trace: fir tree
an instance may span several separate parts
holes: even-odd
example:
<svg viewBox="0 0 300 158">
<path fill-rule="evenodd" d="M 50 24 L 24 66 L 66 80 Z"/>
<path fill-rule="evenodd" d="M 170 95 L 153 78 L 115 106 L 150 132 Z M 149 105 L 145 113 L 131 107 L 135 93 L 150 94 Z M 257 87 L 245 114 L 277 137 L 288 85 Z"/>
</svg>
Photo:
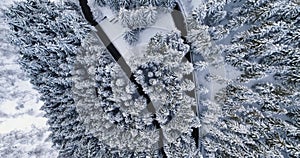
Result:
<svg viewBox="0 0 300 158">
<path fill-rule="evenodd" d="M 4 23 L 5 19 L 4 15 L 0 11 L 0 17 L 3 22 L 0 26 L 0 33 L 1 37 L 0 42 L 1 43 L 0 48 L 0 59 L 1 57 L 0 64 L 1 67 L 0 72 L 0 83 L 2 86 L 0 90 L 0 103 L 9 100 L 17 99 L 18 97 L 21 105 L 24 100 L 25 103 L 25 98 L 31 97 L 31 95 L 36 95 L 26 91 L 21 91 L 18 84 L 24 82 L 28 81 L 28 79 L 24 73 L 20 68 L 17 62 L 18 58 L 16 54 L 17 54 L 17 48 L 10 44 L 8 38 L 7 38 L 9 30 L 9 27 Z"/>
<path fill-rule="evenodd" d="M 97 4 L 102 7 L 106 5 L 107 4 L 106 0 L 94 0 L 96 4 Z"/>
<path fill-rule="evenodd" d="M 123 26 L 128 28 L 131 29 L 142 29 L 147 27 L 150 26 L 155 23 L 157 17 L 157 13 L 156 8 L 151 6 L 147 7 L 141 6 L 143 7 L 141 7 L 137 9 L 128 10 L 124 8 L 121 8 L 119 13 L 119 17 Z"/>
<path fill-rule="evenodd" d="M 89 146 L 88 151 L 84 150 L 80 144 L 86 142 L 94 141 L 94 137 L 83 134 L 85 130 L 77 119 L 78 115 L 75 108 L 71 90 L 72 86 L 71 73 L 72 67 L 76 54 L 76 49 L 80 44 L 82 39 L 90 29 L 79 14 L 78 8 L 74 8 L 75 4 L 68 2 L 61 6 L 55 4 L 46 0 L 31 0 L 26 2 L 19 2 L 8 9 L 5 13 L 8 19 L 11 31 L 11 42 L 20 47 L 20 59 L 19 63 L 29 76 L 34 88 L 38 90 L 41 95 L 41 100 L 45 102 L 42 108 L 46 113 L 50 127 L 52 141 L 60 152 L 59 157 L 76 157 L 76 153 L 87 154 L 89 150 L 99 148 L 98 143 L 90 143 L 95 146 Z"/>
<path fill-rule="evenodd" d="M 147 114 L 144 113 L 146 106 L 146 100 L 141 97 L 137 97 L 136 87 L 129 80 L 116 63 L 113 62 L 112 58 L 102 44 L 98 42 L 96 37 L 92 35 L 83 42 L 83 47 L 77 56 L 74 74 L 74 86 L 73 90 L 75 95 L 75 101 L 80 117 L 86 128 L 86 133 L 93 135 L 110 148 L 116 149 L 120 152 L 126 151 L 136 156 L 142 154 L 142 155 L 153 156 L 158 150 L 157 142 L 159 137 L 158 132 L 154 127 L 151 113 Z M 109 152 L 105 154 L 109 155 Z"/>
<path fill-rule="evenodd" d="M 157 121 L 160 123 L 165 141 L 164 149 L 168 157 L 191 157 L 198 156 L 197 148 L 196 148 L 195 143 L 191 136 L 192 129 L 193 127 L 197 128 L 199 125 L 198 119 L 193 111 L 191 106 L 195 106 L 195 99 L 187 95 L 186 92 L 194 89 L 194 84 L 189 80 L 184 78 L 184 75 L 191 73 L 193 69 L 190 63 L 181 61 L 184 56 L 189 50 L 189 46 L 183 43 L 183 41 L 177 33 L 173 32 L 168 34 L 158 34 L 151 39 L 145 54 L 144 56 L 137 59 L 134 59 L 132 63 L 135 68 L 135 76 L 137 80 L 142 86 L 144 91 L 150 96 L 152 101 L 158 103 L 156 111 Z"/>
<path fill-rule="evenodd" d="M 129 30 L 125 32 L 123 36 L 124 40 L 125 40 L 131 45 L 135 45 L 136 43 L 139 39 L 139 34 L 141 30 L 140 29 L 136 29 L 134 30 Z"/>
<path fill-rule="evenodd" d="M 298 97 L 299 85 L 297 71 L 300 67 L 296 64 L 299 59 L 298 51 L 299 47 L 298 32 L 299 19 L 297 17 L 299 14 L 299 5 L 292 1 L 279 1 L 275 0 L 259 1 L 252 1 L 228 1 L 220 5 L 210 6 L 207 4 L 201 9 L 196 9 L 191 19 L 188 19 L 189 27 L 194 28 L 205 25 L 209 26 L 207 29 L 212 40 L 221 48 L 220 54 L 225 55 L 225 62 L 239 70 L 241 74 L 238 78 L 228 82 L 226 88 L 219 92 L 215 99 L 217 103 L 203 104 L 207 111 L 202 114 L 202 123 L 209 122 L 206 126 L 202 126 L 203 141 L 201 143 L 204 150 L 204 156 L 225 157 L 299 157 L 299 151 L 297 136 L 299 126 L 294 122 L 298 119 L 298 102 L 296 98 Z M 222 12 L 227 11 L 225 18 L 213 18 L 218 21 L 206 21 L 211 11 L 216 9 Z M 212 115 L 210 111 L 214 107 L 219 107 L 219 111 Z M 200 54 L 203 54 L 205 46 L 201 45 Z M 203 40 L 204 37 L 190 41 L 193 42 Z M 226 44 L 225 47 L 217 44 L 222 43 Z M 190 37 L 195 37 L 192 33 Z"/>
<path fill-rule="evenodd" d="M 213 126 L 208 126 L 210 130 L 204 139 L 204 147 L 208 155 L 242 157 L 253 156 L 262 156 L 266 157 L 273 156 L 288 156 L 297 157 L 299 153 L 299 149 L 297 146 L 298 141 L 293 134 L 286 134 L 297 132 L 297 124 L 292 123 L 294 118 L 288 113 L 289 109 L 297 108 L 297 102 L 294 101 L 295 97 L 299 97 L 297 93 L 295 94 L 279 85 L 265 83 L 253 85 L 251 89 L 243 86 L 231 85 L 227 86 L 224 90 L 219 93 L 216 98 L 222 111 L 219 115 L 218 120 L 214 121 Z M 245 152 L 238 152 L 242 150 Z"/>
<path fill-rule="evenodd" d="M 245 9 L 239 13 L 239 15 L 247 18 L 246 23 L 253 23 L 258 24 L 249 29 L 235 36 L 232 41 L 232 46 L 228 47 L 225 51 L 227 53 L 226 60 L 231 64 L 235 66 L 244 72 L 241 76 L 241 80 L 246 81 L 250 80 L 253 78 L 260 78 L 268 76 L 272 76 L 283 84 L 292 88 L 299 89 L 299 78 L 296 74 L 298 73 L 297 69 L 299 68 L 298 62 L 299 58 L 299 40 L 295 40 L 299 37 L 298 21 L 296 18 L 299 13 L 299 6 L 289 1 L 274 1 L 272 4 L 264 2 L 258 3 L 247 2 L 242 8 L 248 8 L 246 13 Z M 270 10 L 268 13 L 262 10 Z M 258 14 L 263 12 L 263 14 Z"/>
</svg>

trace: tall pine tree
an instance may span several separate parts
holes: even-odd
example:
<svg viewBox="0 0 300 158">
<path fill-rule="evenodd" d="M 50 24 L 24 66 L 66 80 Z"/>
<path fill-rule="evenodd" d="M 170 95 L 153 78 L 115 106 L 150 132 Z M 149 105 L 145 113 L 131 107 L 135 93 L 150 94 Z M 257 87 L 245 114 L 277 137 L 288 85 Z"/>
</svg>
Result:
<svg viewBox="0 0 300 158">
<path fill-rule="evenodd" d="M 211 6 L 210 1 L 193 12 L 192 20 L 189 22 L 191 26 L 207 25 L 210 35 L 217 45 L 222 44 L 220 53 L 225 56 L 225 61 L 229 68 L 233 67 L 241 73 L 238 77 L 229 82 L 227 86 L 217 94 L 216 99 L 217 103 L 204 102 L 203 106 L 208 109 L 203 114 L 202 120 L 204 125 L 208 122 L 207 127 L 203 132 L 202 146 L 204 155 L 209 156 L 234 157 L 299 157 L 299 126 L 296 122 L 299 118 L 299 77 L 298 73 L 299 67 L 299 5 L 293 1 L 264 0 L 258 1 L 247 0 L 245 1 L 227 1 L 219 5 Z M 218 111 L 212 110 L 215 106 Z M 223 13 L 218 16 L 217 12 Z"/>
<path fill-rule="evenodd" d="M 17 2 L 5 12 L 11 31 L 11 42 L 19 47 L 20 58 L 19 63 L 29 76 L 34 88 L 38 90 L 44 103 L 42 108 L 46 113 L 50 127 L 52 141 L 60 152 L 58 157 L 86 157 L 86 155 L 95 156 L 100 150 L 97 138 L 84 134 L 85 129 L 77 119 L 78 115 L 75 108 L 71 90 L 72 86 L 71 72 L 73 63 L 76 56 L 76 48 L 80 46 L 81 41 L 90 29 L 79 13 L 79 11 L 75 4 L 67 2 L 60 6 L 46 0 L 30 0 L 25 2 Z M 89 144 L 87 147 L 85 144 Z"/>
</svg>

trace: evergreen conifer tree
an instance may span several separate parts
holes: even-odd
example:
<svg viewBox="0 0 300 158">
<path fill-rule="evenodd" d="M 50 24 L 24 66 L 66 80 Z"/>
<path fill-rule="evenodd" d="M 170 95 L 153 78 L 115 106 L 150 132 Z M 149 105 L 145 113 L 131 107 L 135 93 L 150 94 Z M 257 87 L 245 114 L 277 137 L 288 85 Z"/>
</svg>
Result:
<svg viewBox="0 0 300 158">
<path fill-rule="evenodd" d="M 299 157 L 299 142 L 296 135 L 299 133 L 299 127 L 295 120 L 299 120 L 298 110 L 299 108 L 298 103 L 299 79 L 298 75 L 299 45 L 298 35 L 299 29 L 299 6 L 293 1 L 279 1 L 275 0 L 257 1 L 228 1 L 219 5 L 210 6 L 209 1 L 201 8 L 195 10 L 188 24 L 193 28 L 203 25 L 209 25 L 208 31 L 212 40 L 214 40 L 218 47 L 222 48 L 220 53 L 224 55 L 226 64 L 234 67 L 242 74 L 237 78 L 233 78 L 224 89 L 219 92 L 215 98 L 216 103 L 207 103 L 203 104 L 206 109 L 202 117 L 203 133 L 202 146 L 204 156 L 225 157 Z M 210 19 L 218 14 L 211 14 L 215 10 L 222 12 L 226 12 L 226 16 L 220 16 L 223 18 L 214 17 L 212 21 Z M 209 112 L 214 107 L 218 107 L 219 112 Z M 204 54 L 202 49 L 199 54 Z M 210 122 L 204 127 L 205 122 Z"/>
<path fill-rule="evenodd" d="M 85 157 L 89 154 L 95 156 L 100 151 L 98 141 L 94 136 L 85 135 L 84 129 L 81 122 L 77 120 L 78 114 L 75 108 L 71 89 L 72 85 L 71 72 L 73 63 L 76 56 L 76 48 L 80 46 L 81 41 L 90 29 L 86 23 L 79 14 L 78 9 L 75 4 L 68 2 L 61 6 L 55 4 L 46 0 L 30 0 L 25 2 L 18 2 L 4 12 L 7 18 L 11 29 L 11 42 L 19 47 L 20 58 L 19 63 L 29 76 L 34 87 L 41 95 L 41 100 L 45 102 L 42 108 L 46 113 L 45 115 L 48 119 L 48 123 L 50 126 L 51 138 L 55 146 L 60 152 L 58 157 Z M 84 143 L 90 144 L 89 146 L 81 145 Z"/>
<path fill-rule="evenodd" d="M 183 39 L 181 39 L 178 33 L 172 32 L 168 34 L 157 34 L 151 39 L 144 56 L 133 60 L 132 65 L 136 68 L 134 73 L 138 83 L 142 85 L 143 89 L 150 97 L 152 101 L 158 103 L 156 110 L 157 121 L 160 123 L 163 133 L 164 145 L 165 152 L 168 157 L 197 157 L 199 153 L 191 134 L 193 126 L 195 128 L 199 127 L 199 121 L 192 108 L 196 103 L 194 98 L 187 95 L 186 92 L 194 89 L 194 84 L 189 80 L 183 77 L 193 71 L 192 63 L 182 62 L 182 59 L 189 50 L 189 46 L 183 43 Z"/>
</svg>

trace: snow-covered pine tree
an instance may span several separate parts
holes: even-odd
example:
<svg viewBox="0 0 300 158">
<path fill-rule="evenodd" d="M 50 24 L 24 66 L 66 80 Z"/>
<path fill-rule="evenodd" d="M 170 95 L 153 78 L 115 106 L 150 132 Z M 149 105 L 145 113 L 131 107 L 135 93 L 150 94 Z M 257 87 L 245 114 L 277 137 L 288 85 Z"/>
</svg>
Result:
<svg viewBox="0 0 300 158">
<path fill-rule="evenodd" d="M 227 8 L 235 8 L 235 3 L 238 3 L 237 2 L 229 0 L 207 0 L 209 1 L 202 2 L 197 8 L 192 11 L 192 18 L 189 19 L 188 18 L 189 23 L 191 19 L 194 19 L 192 20 L 195 24 L 193 25 L 204 25 L 208 26 L 207 30 L 210 35 L 211 35 L 211 39 L 216 40 L 221 39 L 226 36 L 229 32 L 227 28 L 223 26 L 225 25 L 230 18 L 227 18 L 231 15 L 228 15 L 228 9 L 229 11 L 231 10 Z"/>
<path fill-rule="evenodd" d="M 9 28 L 7 24 L 5 22 L 5 17 L 1 11 L 0 14 L 0 18 L 2 21 L 0 24 L 0 37 L 1 35 L 0 44 L 0 67 L 1 65 L 0 74 L 0 83 L 1 87 L 0 92 L 0 103 L 3 103 L 4 101 L 11 100 L 18 98 L 18 100 L 21 107 L 22 102 L 25 102 L 26 98 L 28 99 L 30 97 L 37 94 L 32 94 L 32 93 L 25 90 L 21 90 L 20 83 L 24 83 L 24 82 L 28 81 L 28 79 L 22 71 L 19 66 L 17 62 L 18 59 L 16 47 L 10 44 L 10 43 L 7 37 L 8 36 Z"/>
<path fill-rule="evenodd" d="M 155 23 L 157 16 L 157 14 L 156 7 L 148 6 L 146 7 L 142 6 L 142 7 L 135 9 L 127 10 L 129 9 L 122 8 L 120 9 L 119 14 L 119 18 L 123 26 L 128 28 L 131 29 L 142 29 L 150 26 Z"/>
<path fill-rule="evenodd" d="M 128 42 L 128 44 L 133 45 L 137 44 L 136 43 L 139 39 L 139 34 L 141 30 L 139 29 L 133 29 L 135 30 L 130 30 L 126 31 L 123 35 L 124 40 Z"/>
<path fill-rule="evenodd" d="M 136 2 L 131 0 L 120 0 L 119 2 L 120 6 L 128 9 L 133 7 L 133 4 L 134 6 Z"/>
<path fill-rule="evenodd" d="M 149 5 L 156 6 L 160 6 L 161 5 L 161 1 L 159 0 L 137 0 L 140 5 L 143 6 L 151 6 Z"/>
<path fill-rule="evenodd" d="M 205 60 L 201 62 L 207 62 L 207 64 L 214 66 L 218 66 L 223 63 L 223 57 L 221 56 L 222 50 L 222 46 L 216 44 L 211 37 L 209 33 L 209 27 L 206 25 L 202 25 L 198 23 L 196 18 L 194 17 L 188 17 L 188 31 L 187 40 L 191 46 L 191 51 L 194 56 L 200 56 Z"/>
<path fill-rule="evenodd" d="M 243 6 L 244 9 L 238 14 L 248 20 L 244 22 L 249 24 L 253 23 L 256 24 L 249 29 L 235 36 L 232 41 L 232 46 L 228 47 L 225 51 L 227 55 L 226 60 L 244 72 L 241 76 L 241 80 L 246 81 L 250 80 L 253 78 L 260 78 L 268 76 L 272 76 L 276 79 L 280 80 L 283 84 L 299 90 L 299 82 L 300 82 L 298 74 L 299 66 L 299 40 L 296 39 L 299 37 L 299 23 L 297 18 L 300 11 L 300 6 L 291 1 L 272 1 L 272 3 L 262 2 L 255 2 L 248 1 Z"/>
<path fill-rule="evenodd" d="M 82 46 L 83 48 L 78 52 L 75 66 L 74 77 L 74 87 L 73 89 L 76 107 L 80 117 L 78 118 L 82 121 L 86 128 L 86 133 L 96 137 L 110 149 L 115 149 L 115 152 L 118 153 L 119 157 L 124 157 L 125 155 L 122 156 L 122 152 L 127 154 L 126 158 L 132 156 L 137 157 L 142 155 L 152 157 L 159 156 L 159 147 L 157 143 L 159 138 L 158 131 L 154 127 L 153 122 L 152 113 L 146 113 L 146 102 L 145 98 L 139 97 L 134 84 L 132 84 L 120 68 L 113 60 L 106 49 L 98 40 L 95 35 L 91 35 L 83 41 Z M 102 154 L 103 156 L 108 157 L 113 153 L 108 151 Z"/>
<path fill-rule="evenodd" d="M 175 5 L 176 0 L 160 0 L 160 2 L 155 4 L 158 4 L 158 6 L 163 8 L 172 9 L 176 6 Z"/>
<path fill-rule="evenodd" d="M 299 142 L 296 136 L 299 132 L 299 125 L 294 121 L 299 119 L 299 98 L 299 77 L 298 73 L 299 67 L 299 40 L 297 40 L 299 35 L 299 6 L 293 1 L 279 1 L 275 0 L 257 1 L 252 1 L 233 1 L 227 4 L 223 7 L 227 12 L 226 19 L 220 22 L 222 24 L 215 23 L 207 30 L 213 30 L 212 27 L 217 27 L 227 30 L 229 36 L 223 36 L 217 39 L 213 38 L 217 43 L 221 43 L 225 42 L 226 46 L 222 53 L 225 57 L 227 63 L 240 70 L 241 74 L 239 78 L 233 82 L 220 92 L 216 98 L 218 102 L 217 106 L 221 106 L 221 114 L 209 132 L 204 137 L 202 144 L 205 149 L 205 155 L 228 157 L 254 157 L 258 156 L 267 157 L 299 157 Z M 203 19 L 190 23 L 194 26 L 205 24 L 206 11 L 197 10 L 194 14 L 194 19 Z M 206 115 L 202 119 L 210 119 Z"/>
<path fill-rule="evenodd" d="M 123 38 L 131 45 L 133 45 L 138 41 L 139 37 L 139 33 L 147 27 L 151 26 L 152 25 L 156 22 L 157 16 L 157 14 L 156 7 L 148 6 L 144 7 L 144 6 L 139 7 L 141 8 L 135 9 L 131 9 L 129 10 L 124 8 L 124 7 L 120 9 L 119 14 L 119 18 L 123 26 L 129 29 L 129 30 L 124 33 Z"/>
<path fill-rule="evenodd" d="M 106 5 L 106 0 L 94 0 L 96 4 L 97 4 L 102 7 Z M 92 0 L 88 0 L 90 1 Z"/>
<path fill-rule="evenodd" d="M 18 59 L 18 49 L 10 43 L 6 36 L 9 34 L 9 26 L 5 22 L 5 17 L 1 11 L 0 13 L 0 75 L 0 107 L 1 128 L 0 137 L 1 141 L 0 146 L 0 157 L 36 157 L 47 158 L 59 154 L 51 147 L 52 145 L 51 140 L 46 139 L 49 134 L 48 129 L 44 126 L 35 127 L 33 124 L 41 120 L 42 114 L 43 114 L 39 109 L 42 103 L 39 100 L 39 96 L 37 91 L 32 89 L 29 82 L 29 79 L 21 69 L 17 61 Z M 30 130 L 24 129 L 24 124 L 17 122 L 19 124 L 11 124 L 14 122 L 26 119 L 28 117 L 37 119 L 27 123 L 32 123 Z M 5 10 L 12 2 L 4 0 L 0 8 Z M 12 128 L 16 128 L 13 131 Z"/>
<path fill-rule="evenodd" d="M 199 127 L 199 121 L 191 107 L 196 105 L 195 99 L 187 95 L 186 92 L 194 89 L 194 84 L 183 76 L 193 72 L 192 64 L 188 62 L 182 62 L 182 59 L 189 50 L 189 46 L 183 43 L 183 41 L 178 33 L 173 32 L 168 34 L 157 34 L 151 39 L 144 56 L 133 60 L 132 64 L 135 69 L 134 73 L 138 83 L 142 85 L 143 89 L 150 97 L 153 102 L 157 103 L 156 110 L 157 119 L 161 126 L 164 138 L 164 147 L 167 157 L 195 157 L 199 156 L 198 149 L 196 148 L 194 140 L 191 135 L 192 129 Z"/>
<path fill-rule="evenodd" d="M 220 156 L 247 157 L 263 156 L 264 157 L 299 157 L 299 140 L 297 140 L 296 136 L 299 131 L 299 125 L 293 120 L 297 119 L 297 114 L 293 115 L 294 109 L 299 109 L 297 97 L 299 97 L 299 93 L 295 93 L 280 85 L 267 83 L 254 84 L 251 89 L 244 86 L 230 85 L 221 91 L 216 98 L 221 107 L 222 112 L 218 120 L 213 123 L 213 129 L 204 137 L 204 147 L 208 155 Z M 242 150 L 244 152 L 238 152 Z"/>
<path fill-rule="evenodd" d="M 146 7 L 148 6 L 152 6 L 166 8 L 170 9 L 174 8 L 175 4 L 175 0 L 135 0 L 137 1 L 129 0 L 89 0 L 89 1 L 98 5 L 102 7 L 105 6 L 106 6 L 112 9 L 113 11 L 118 12 L 119 12 L 120 9 L 123 8 L 131 10 L 132 9 L 136 9 L 142 6 Z"/>
<path fill-rule="evenodd" d="M 175 5 L 175 0 L 149 0 L 151 1 L 139 0 L 135 1 L 129 0 L 123 0 L 119 1 L 111 0 L 89 0 L 89 4 L 95 17 L 103 17 L 101 12 L 97 5 L 101 7 L 109 7 L 117 15 L 123 26 L 130 30 L 124 33 L 124 38 L 130 45 L 134 45 L 134 44 L 139 38 L 137 34 L 144 29 L 152 25 L 156 22 L 157 18 L 158 10 L 167 9 L 171 10 Z M 93 5 L 96 4 L 96 6 Z"/>
<path fill-rule="evenodd" d="M 42 108 L 46 113 L 50 127 L 52 141 L 60 152 L 58 157 L 80 157 L 95 156 L 100 150 L 100 146 L 97 139 L 90 135 L 85 135 L 85 130 L 79 121 L 77 120 L 78 114 L 74 105 L 74 100 L 72 96 L 72 85 L 71 72 L 76 54 L 76 48 L 81 45 L 81 41 L 90 29 L 79 13 L 75 4 L 68 2 L 60 6 L 46 0 L 30 0 L 23 2 L 17 2 L 7 10 L 5 12 L 11 31 L 11 42 L 20 48 L 20 58 L 19 63 L 29 76 L 34 88 L 38 90 L 41 95 L 41 100 L 45 102 Z M 89 144 L 87 147 L 85 144 Z"/>
</svg>

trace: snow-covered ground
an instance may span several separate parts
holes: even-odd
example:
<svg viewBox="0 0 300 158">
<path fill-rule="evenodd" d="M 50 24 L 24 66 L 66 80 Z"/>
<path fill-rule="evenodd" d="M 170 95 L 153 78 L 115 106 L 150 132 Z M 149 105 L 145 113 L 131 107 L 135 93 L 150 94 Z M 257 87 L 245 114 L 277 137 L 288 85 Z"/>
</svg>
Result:
<svg viewBox="0 0 300 158">
<path fill-rule="evenodd" d="M 177 0 L 179 5 L 183 8 L 183 11 L 185 15 L 189 15 L 194 9 L 198 7 L 198 6 L 203 4 L 204 0 Z"/>
<path fill-rule="evenodd" d="M 113 14 L 108 14 L 109 17 L 101 21 L 99 24 L 106 33 L 107 35 L 114 45 L 119 51 L 129 65 L 129 62 L 132 58 L 133 56 L 142 55 L 143 51 L 145 47 L 148 43 L 150 39 L 158 33 L 165 33 L 173 31 L 178 31 L 172 19 L 172 17 L 170 13 L 159 13 L 158 18 L 154 25 L 150 26 L 144 30 L 140 33 L 139 40 L 135 46 L 131 46 L 123 39 L 123 35 L 126 30 L 121 24 L 120 21 L 114 20 L 112 19 L 117 19 L 117 17 L 113 17 Z"/>
<path fill-rule="evenodd" d="M 177 0 L 178 3 L 183 12 L 184 16 L 188 16 L 192 10 L 193 8 L 192 4 L 192 0 Z"/>
<path fill-rule="evenodd" d="M 1 65 L 0 72 L 3 73 L 0 77 L 1 88 L 0 92 L 1 96 L 0 105 L 0 114 L 1 112 L 0 121 L 0 134 L 8 133 L 14 130 L 25 130 L 27 131 L 31 129 L 33 125 L 42 128 L 46 128 L 46 118 L 42 117 L 43 113 L 40 109 L 44 102 L 39 101 L 39 95 L 37 91 L 33 89 L 29 81 L 25 76 L 17 62 L 17 52 L 13 50 L 12 46 L 8 45 L 8 43 L 2 43 L 2 46 L 7 45 L 5 50 L 10 52 L 10 55 L 0 51 L 1 57 Z"/>
<path fill-rule="evenodd" d="M 170 32 L 174 30 L 174 31 L 178 31 L 175 25 L 173 20 L 172 19 L 171 13 L 159 13 L 157 17 L 159 17 L 158 18 L 154 25 L 150 26 L 146 30 L 142 31 L 140 35 L 140 39 L 137 44 L 137 46 L 140 45 L 148 44 L 150 39 L 151 38 L 156 34 L 160 32 L 163 33 L 165 33 Z"/>
<path fill-rule="evenodd" d="M 106 19 L 102 20 L 99 24 L 102 28 L 103 30 L 107 35 L 110 40 L 114 45 L 118 51 L 122 54 L 123 57 L 127 57 L 129 55 L 125 53 L 128 52 L 123 50 L 128 50 L 131 46 L 127 44 L 125 40 L 121 37 L 123 37 L 123 33 L 127 30 L 121 25 L 120 21 L 116 22 L 117 23 L 112 22 L 111 23 L 107 17 Z"/>
<path fill-rule="evenodd" d="M 135 56 L 141 56 L 145 53 L 146 47 L 148 44 L 151 38 L 155 36 L 156 34 L 161 33 L 168 33 L 172 31 L 178 31 L 172 19 L 172 17 L 170 13 L 159 13 L 158 18 L 155 24 L 146 29 L 140 33 L 139 40 L 136 44 L 136 45 L 130 48 L 127 52 L 129 52 L 125 55 L 127 55 L 126 60 L 129 61 Z"/>
<path fill-rule="evenodd" d="M 34 126 L 43 128 L 47 128 L 46 122 L 46 118 L 42 117 L 43 113 L 43 112 L 38 109 L 42 106 L 42 102 L 36 102 L 35 100 L 36 98 L 32 96 L 33 97 L 29 100 L 23 100 L 21 101 L 22 98 L 17 97 L 12 100 L 5 100 L 4 102 L 0 103 L 1 114 L 7 117 L 0 117 L 0 134 L 4 134 L 14 130 L 30 131 L 33 125 Z M 21 104 L 22 108 L 18 108 Z M 31 91 L 27 91 L 28 94 Z M 30 94 L 34 94 L 34 92 L 32 89 L 33 93 Z"/>
</svg>

